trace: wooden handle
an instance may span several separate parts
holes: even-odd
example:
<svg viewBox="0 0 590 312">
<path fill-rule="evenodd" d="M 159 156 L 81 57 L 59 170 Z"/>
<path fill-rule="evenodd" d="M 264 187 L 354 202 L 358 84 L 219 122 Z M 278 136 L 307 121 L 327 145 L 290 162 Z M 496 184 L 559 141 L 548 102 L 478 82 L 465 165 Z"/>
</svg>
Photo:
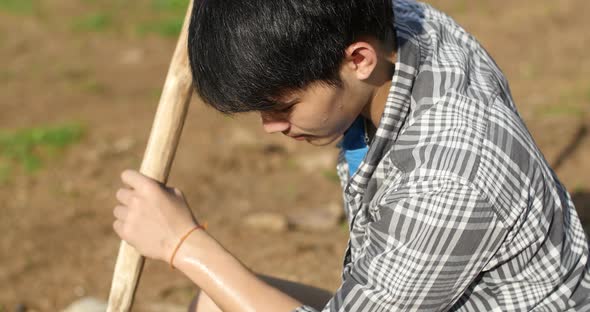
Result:
<svg viewBox="0 0 590 312">
<path fill-rule="evenodd" d="M 188 8 L 181 33 L 171 62 L 152 128 L 148 143 L 141 166 L 140 172 L 163 183 L 166 183 L 181 133 L 192 93 L 192 77 L 189 66 L 187 49 L 188 29 L 192 7 L 192 0 Z M 107 312 L 125 312 L 130 311 L 145 259 L 132 247 L 122 240 L 115 267 L 108 304 Z"/>
</svg>

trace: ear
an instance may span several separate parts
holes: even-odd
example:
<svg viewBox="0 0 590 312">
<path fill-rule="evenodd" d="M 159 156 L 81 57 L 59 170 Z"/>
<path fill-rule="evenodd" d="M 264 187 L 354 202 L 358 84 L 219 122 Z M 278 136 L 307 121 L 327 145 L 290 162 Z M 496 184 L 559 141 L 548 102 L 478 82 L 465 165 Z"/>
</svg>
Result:
<svg viewBox="0 0 590 312">
<path fill-rule="evenodd" d="M 358 80 L 365 80 L 369 78 L 377 65 L 378 57 L 377 52 L 371 44 L 367 42 L 360 41 L 352 44 L 346 48 L 344 66 L 355 75 Z"/>
</svg>

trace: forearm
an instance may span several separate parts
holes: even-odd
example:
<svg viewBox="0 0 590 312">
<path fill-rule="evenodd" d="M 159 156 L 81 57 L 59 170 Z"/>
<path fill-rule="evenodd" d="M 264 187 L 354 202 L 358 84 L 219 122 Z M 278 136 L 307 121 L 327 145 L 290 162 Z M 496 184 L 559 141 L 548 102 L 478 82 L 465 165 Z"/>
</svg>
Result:
<svg viewBox="0 0 590 312">
<path fill-rule="evenodd" d="M 231 254 L 226 250 L 213 238 L 204 231 L 199 230 L 195 232 L 184 242 L 174 260 L 174 265 L 202 289 L 225 312 L 240 311 L 291 311 L 303 304 L 265 283 L 243 265 Z"/>
</svg>

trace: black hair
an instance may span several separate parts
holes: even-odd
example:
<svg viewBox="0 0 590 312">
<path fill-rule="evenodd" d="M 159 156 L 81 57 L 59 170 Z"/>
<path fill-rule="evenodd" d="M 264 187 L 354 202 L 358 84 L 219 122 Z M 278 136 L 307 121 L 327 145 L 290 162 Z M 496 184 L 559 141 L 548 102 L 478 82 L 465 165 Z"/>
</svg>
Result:
<svg viewBox="0 0 590 312">
<path fill-rule="evenodd" d="M 196 90 L 205 102 L 221 112 L 228 113 L 270 110 L 281 104 L 277 99 L 291 91 L 303 89 L 314 81 L 337 87 L 342 85 L 339 73 L 346 47 L 362 36 L 371 36 L 383 42 L 393 34 L 393 18 L 392 0 L 195 0 L 189 31 L 188 47 L 190 64 Z"/>
</svg>

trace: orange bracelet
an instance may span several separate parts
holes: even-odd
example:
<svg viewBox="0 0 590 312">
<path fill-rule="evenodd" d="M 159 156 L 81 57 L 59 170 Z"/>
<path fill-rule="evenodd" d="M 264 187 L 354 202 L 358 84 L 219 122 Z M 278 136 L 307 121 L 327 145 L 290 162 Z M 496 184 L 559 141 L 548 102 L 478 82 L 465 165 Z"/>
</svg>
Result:
<svg viewBox="0 0 590 312">
<path fill-rule="evenodd" d="M 173 271 L 175 268 L 173 264 L 173 261 L 175 256 L 183 242 L 188 238 L 191 233 L 199 229 L 207 230 L 207 225 L 206 223 L 202 225 L 199 224 L 187 232 L 180 240 L 173 252 L 170 261 L 170 266 Z"/>
</svg>

